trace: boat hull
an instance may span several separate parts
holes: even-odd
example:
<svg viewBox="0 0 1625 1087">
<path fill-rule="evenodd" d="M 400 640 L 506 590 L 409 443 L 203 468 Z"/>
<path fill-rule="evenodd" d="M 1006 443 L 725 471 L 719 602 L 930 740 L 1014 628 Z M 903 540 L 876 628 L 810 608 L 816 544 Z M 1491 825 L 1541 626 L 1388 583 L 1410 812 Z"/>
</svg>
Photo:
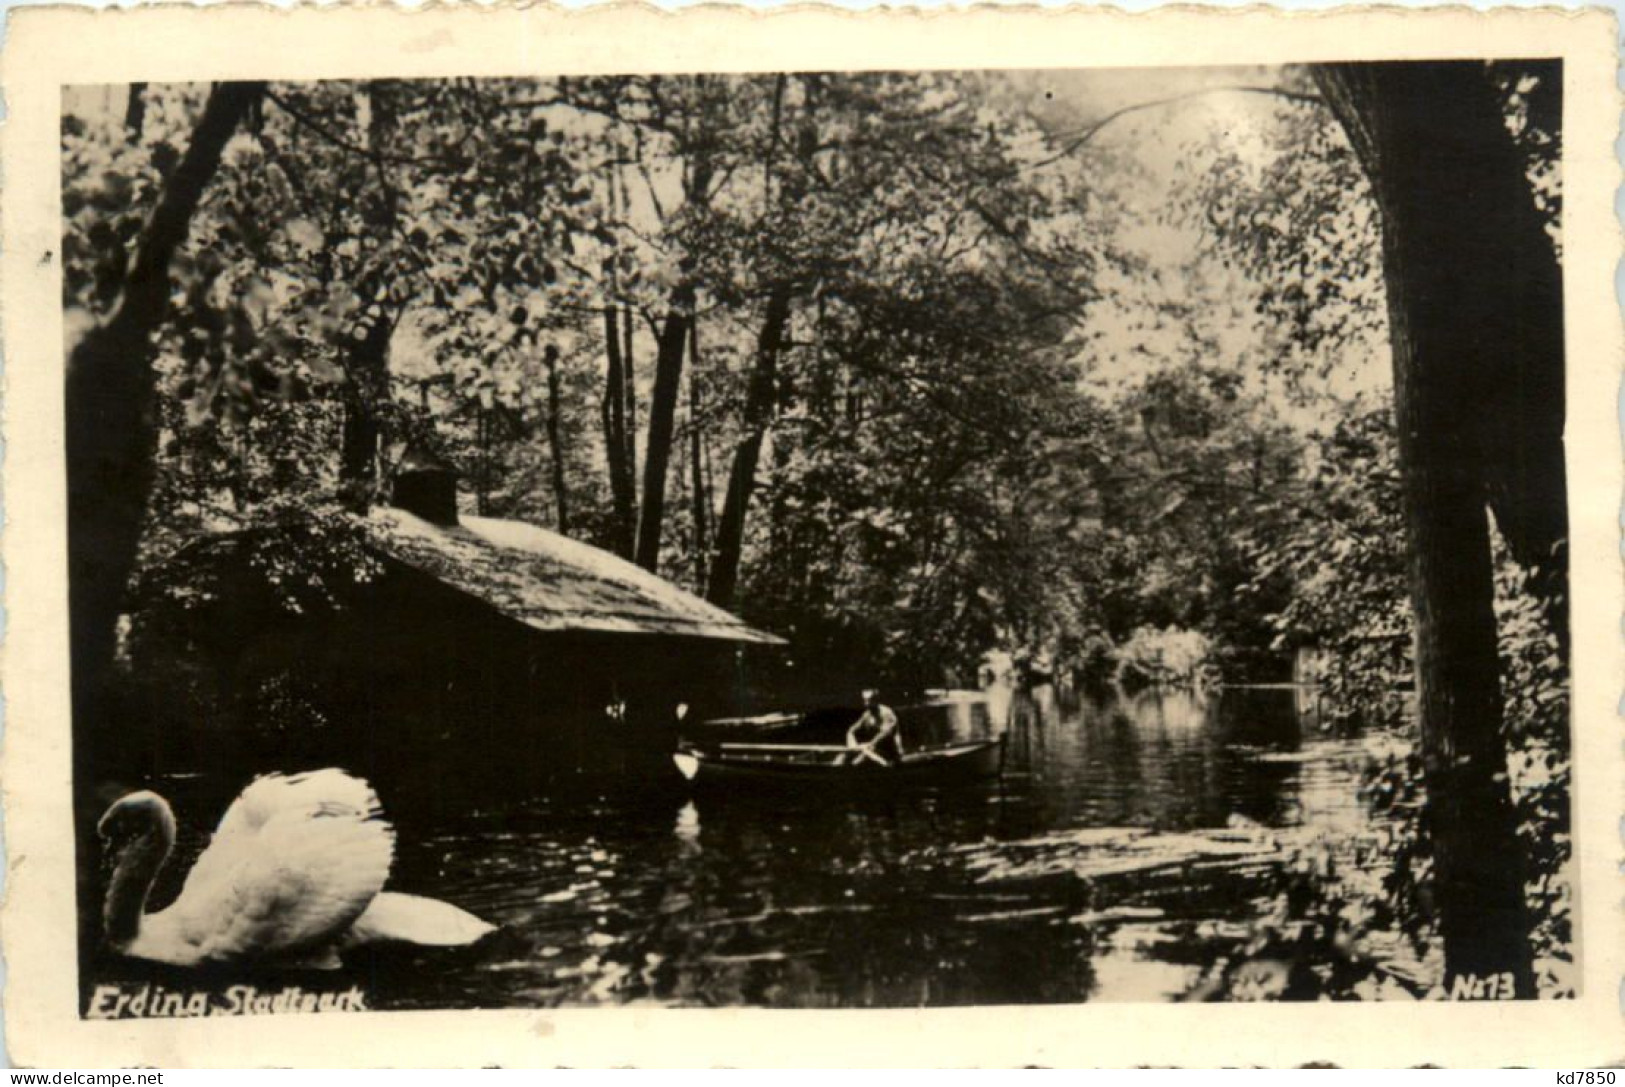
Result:
<svg viewBox="0 0 1625 1087">
<path fill-rule="evenodd" d="M 884 766 L 869 762 L 849 764 L 840 749 L 788 752 L 782 755 L 767 751 L 733 752 L 693 748 L 680 751 L 673 757 L 680 771 L 695 787 L 728 787 L 760 790 L 877 789 L 892 790 L 902 787 L 931 787 L 972 783 L 998 776 L 1002 768 L 1002 743 L 995 741 L 946 745 L 908 753 L 898 765 Z"/>
</svg>

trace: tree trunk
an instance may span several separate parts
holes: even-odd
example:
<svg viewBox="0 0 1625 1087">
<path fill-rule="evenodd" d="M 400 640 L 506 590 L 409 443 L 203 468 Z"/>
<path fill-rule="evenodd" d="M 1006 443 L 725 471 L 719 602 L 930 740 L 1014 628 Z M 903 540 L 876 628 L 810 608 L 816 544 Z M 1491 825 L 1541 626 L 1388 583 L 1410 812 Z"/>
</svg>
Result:
<svg viewBox="0 0 1625 1087">
<path fill-rule="evenodd" d="M 380 314 L 369 319 L 359 332 L 359 339 L 351 346 L 346 363 L 347 381 L 343 392 L 344 416 L 341 434 L 340 485 L 345 505 L 357 513 L 365 513 L 377 498 L 378 480 L 377 468 L 380 431 L 378 406 L 388 395 L 388 348 L 392 333 L 392 325 Z"/>
<path fill-rule="evenodd" d="M 715 556 L 712 561 L 707 599 L 721 607 L 732 607 L 742 555 L 746 515 L 755 485 L 755 474 L 761 450 L 776 404 L 779 360 L 789 319 L 791 292 L 789 286 L 777 285 L 769 297 L 759 337 L 744 412 L 745 436 L 735 450 L 722 512 L 717 528 Z"/>
<path fill-rule="evenodd" d="M 1495 97 L 1483 95 L 1470 122 L 1483 146 L 1478 151 L 1482 165 L 1473 185 L 1478 207 L 1485 216 L 1476 256 L 1504 274 L 1485 277 L 1486 311 L 1498 318 L 1483 342 L 1494 347 L 1483 361 L 1492 373 L 1485 393 L 1494 398 L 1485 435 L 1490 503 L 1496 524 L 1518 562 L 1539 574 L 1537 585 L 1552 607 L 1550 617 L 1567 653 L 1567 494 L 1563 434 L 1565 422 L 1565 339 L 1562 268 L 1541 212 L 1535 205 L 1523 154 L 1509 138 Z M 1530 120 L 1555 138 L 1561 135 L 1562 65 L 1560 61 L 1507 62 L 1519 72 L 1537 76 L 1541 90 L 1530 101 Z"/>
<path fill-rule="evenodd" d="M 637 524 L 637 441 L 638 419 L 635 360 L 635 325 L 632 304 L 623 300 L 615 311 L 613 325 L 606 319 L 606 332 L 613 341 L 618 328 L 619 341 L 610 349 L 615 353 L 611 376 L 614 386 L 605 392 L 619 401 L 612 411 L 618 420 L 617 434 L 618 448 L 610 470 L 621 474 L 619 482 L 612 480 L 612 493 L 615 505 L 617 552 L 630 560 L 635 556 Z M 629 213 L 630 200 L 622 160 L 609 165 L 609 201 L 612 214 L 623 226 Z M 622 298 L 618 259 L 609 264 L 609 289 L 611 299 Z"/>
<path fill-rule="evenodd" d="M 549 343 L 544 350 L 544 362 L 547 370 L 549 411 L 547 423 L 547 436 L 549 447 L 552 480 L 557 512 L 557 527 L 560 534 L 568 535 L 570 531 L 569 498 L 565 470 L 564 450 L 561 431 L 562 399 L 558 348 Z"/>
<path fill-rule="evenodd" d="M 387 285 L 378 277 L 359 286 L 367 305 L 346 360 L 347 383 L 344 392 L 345 416 L 341 436 L 340 489 L 346 507 L 364 515 L 377 499 L 379 490 L 378 465 L 382 423 L 382 407 L 390 401 L 389 350 L 397 316 Z M 382 245 L 395 230 L 398 213 L 395 190 L 390 186 L 382 157 L 394 116 L 387 85 L 379 83 L 367 89 L 371 107 L 367 144 L 378 174 L 378 191 L 368 193 L 362 202 L 362 215 L 371 234 Z"/>
<path fill-rule="evenodd" d="M 690 320 L 689 325 L 689 349 L 690 353 L 688 422 L 690 442 L 691 497 L 694 540 L 694 571 L 696 591 L 703 591 L 707 580 L 708 525 L 710 510 L 710 496 L 705 473 L 705 447 L 703 431 L 700 425 L 700 404 L 698 378 L 700 365 L 697 320 Z"/>
<path fill-rule="evenodd" d="M 612 501 L 611 547 L 619 556 L 632 560 L 636 542 L 636 453 L 628 439 L 630 430 L 635 427 L 635 404 L 630 404 L 627 392 L 630 382 L 632 335 L 630 327 L 623 329 L 620 302 L 619 253 L 607 263 L 607 296 L 603 312 L 606 359 L 605 383 L 601 408 L 606 459 Z M 624 218 L 623 182 L 618 164 L 610 163 L 607 171 L 608 203 L 611 214 L 618 222 Z M 629 310 L 625 324 L 630 325 Z"/>
<path fill-rule="evenodd" d="M 1316 77 L 1371 179 L 1383 217 L 1383 256 L 1390 319 L 1401 474 L 1410 548 L 1410 582 L 1418 634 L 1417 679 L 1437 908 L 1446 957 L 1446 988 L 1456 995 L 1534 994 L 1528 919 L 1523 894 L 1523 858 L 1507 788 L 1487 503 L 1493 494 L 1505 501 L 1508 540 L 1551 532 L 1552 502 L 1526 494 L 1527 484 L 1506 475 L 1508 465 L 1536 453 L 1545 420 L 1525 434 L 1513 391 L 1500 386 L 1515 374 L 1560 385 L 1562 353 L 1522 324 L 1550 325 L 1551 316 L 1516 295 L 1532 286 L 1552 305 L 1550 275 L 1534 267 L 1554 260 L 1550 245 L 1516 226 L 1528 194 L 1521 163 L 1501 149 L 1511 143 L 1481 63 L 1325 65 Z M 1536 444 L 1525 453 L 1501 454 L 1494 444 L 1512 437 Z"/>
<path fill-rule="evenodd" d="M 639 427 L 635 359 L 635 326 L 633 310 L 631 304 L 624 304 L 621 313 L 621 330 L 623 339 L 621 355 L 625 426 L 623 437 L 625 448 L 625 464 L 628 475 L 632 504 L 632 519 L 627 531 L 635 533 L 637 500 L 636 483 L 637 466 L 639 462 L 637 440 Z"/>
<path fill-rule="evenodd" d="M 651 396 L 637 543 L 637 565 L 657 572 L 664 516 L 666 482 L 684 359 L 689 345 L 689 331 L 695 315 L 696 289 L 685 262 L 681 279 L 672 290 L 658 340 L 655 381 Z M 696 144 L 684 144 L 692 166 L 684 180 L 685 209 L 691 215 L 706 205 L 713 173 L 709 143 L 702 134 Z"/>
<path fill-rule="evenodd" d="M 186 236 L 191 218 L 219 165 L 223 149 L 264 89 L 264 83 L 221 83 L 212 90 L 183 159 L 167 181 L 158 205 L 144 229 L 116 311 L 109 321 L 88 333 L 70 355 L 66 380 L 66 447 L 68 482 L 69 584 L 74 712 L 80 724 L 98 728 L 99 697 L 112 665 L 117 618 L 134 561 L 154 473 L 155 409 L 152 339 L 165 319 L 171 288 L 168 266 Z"/>
<path fill-rule="evenodd" d="M 606 457 L 612 499 L 613 531 L 612 545 L 616 553 L 627 559 L 634 557 L 635 503 L 633 465 L 628 459 L 625 387 L 618 308 L 611 304 L 604 307 L 606 362 L 605 383 L 601 409 Z"/>
<path fill-rule="evenodd" d="M 649 428 L 645 446 L 644 469 L 636 552 L 636 563 L 649 571 L 657 571 L 665 504 L 665 493 L 684 359 L 695 300 L 695 287 L 686 281 L 674 289 L 658 342 L 655 380 L 649 408 Z"/>
<path fill-rule="evenodd" d="M 145 94 L 147 86 L 146 82 L 132 82 L 128 89 L 124 124 L 131 141 L 138 141 L 143 137 L 146 111 L 146 101 Z"/>
<path fill-rule="evenodd" d="M 707 598 L 722 607 L 732 607 L 742 559 L 745 525 L 762 444 L 777 405 L 778 367 L 795 288 L 783 279 L 772 287 L 767 303 L 744 411 L 745 436 L 736 448 L 730 471 L 723 509 L 717 523 L 714 554 L 709 575 Z M 805 191 L 805 177 L 778 177 L 777 164 L 788 76 L 782 73 L 775 78 L 770 134 L 763 162 L 764 207 L 793 210 Z M 812 163 L 818 148 L 816 105 L 821 96 L 822 76 L 811 74 L 798 77 L 803 87 L 802 113 L 797 129 L 796 148 L 803 166 Z"/>
</svg>

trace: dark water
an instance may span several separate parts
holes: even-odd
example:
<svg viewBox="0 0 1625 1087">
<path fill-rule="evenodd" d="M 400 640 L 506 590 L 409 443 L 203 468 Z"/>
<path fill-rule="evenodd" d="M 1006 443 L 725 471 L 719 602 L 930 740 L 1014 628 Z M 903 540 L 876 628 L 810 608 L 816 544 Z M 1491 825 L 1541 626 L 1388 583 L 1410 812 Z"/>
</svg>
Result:
<svg viewBox="0 0 1625 1087">
<path fill-rule="evenodd" d="M 1350 833 L 1364 823 L 1357 791 L 1363 755 L 1358 741 L 1325 738 L 1299 711 L 1293 690 L 1236 690 L 1206 698 L 1170 693 L 1102 702 L 1065 698 L 1044 687 L 1030 695 L 996 691 L 903 712 L 909 744 L 1008 733 L 1008 768 L 1002 782 L 932 795 L 859 799 L 816 796 L 752 801 L 657 791 L 616 799 L 536 799 L 403 827 L 395 888 L 444 897 L 502 926 L 501 933 L 468 952 L 382 956 L 363 967 L 374 1007 L 539 1006 L 645 1002 L 667 1005 L 890 1006 L 1178 998 L 1217 952 L 1214 934 L 1235 930 L 1260 910 L 1257 872 L 1130 871 L 1082 878 L 1069 871 L 985 878 L 1004 861 L 1029 858 L 1047 842 L 1092 828 L 1122 828 L 1120 836 L 1205 830 L 1240 821 Z"/>
</svg>

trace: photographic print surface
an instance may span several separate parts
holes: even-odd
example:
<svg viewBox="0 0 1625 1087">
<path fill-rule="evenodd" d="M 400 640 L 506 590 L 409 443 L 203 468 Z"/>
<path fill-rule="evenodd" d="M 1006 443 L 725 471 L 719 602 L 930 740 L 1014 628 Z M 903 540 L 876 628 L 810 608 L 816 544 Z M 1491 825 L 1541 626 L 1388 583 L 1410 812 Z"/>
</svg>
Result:
<svg viewBox="0 0 1625 1087">
<path fill-rule="evenodd" d="M 1577 991 L 1571 856 L 1562 258 L 1563 63 L 1531 59 L 1137 70 L 972 70 L 69 86 L 61 99 L 61 191 L 81 1014 L 90 1018 L 629 1004 L 846 1008 L 1048 1003 L 1562 998 Z"/>
<path fill-rule="evenodd" d="M 877 13 L 696 11 L 269 11 L 24 12 L 7 27 L 0 308 L 5 343 L 5 1045 L 20 1066 L 963 1066 L 1598 1065 L 1617 1022 L 1617 660 L 1619 439 L 1614 37 L 1606 17 L 1541 13 Z"/>
</svg>

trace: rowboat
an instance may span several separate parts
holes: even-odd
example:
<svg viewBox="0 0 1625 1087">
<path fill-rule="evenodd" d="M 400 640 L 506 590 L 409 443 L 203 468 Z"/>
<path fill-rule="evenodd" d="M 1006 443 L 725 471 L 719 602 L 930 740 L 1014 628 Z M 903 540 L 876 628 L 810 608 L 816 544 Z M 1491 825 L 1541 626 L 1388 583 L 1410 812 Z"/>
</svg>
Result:
<svg viewBox="0 0 1625 1087">
<path fill-rule="evenodd" d="M 906 752 L 898 765 L 884 765 L 870 760 L 852 761 L 853 751 L 841 744 L 772 744 L 726 743 L 706 746 L 688 745 L 672 756 L 679 772 L 696 786 L 722 785 L 794 789 L 813 787 L 845 788 L 874 786 L 887 788 L 963 784 L 996 776 L 1002 771 L 1002 739 L 939 745 Z"/>
</svg>

